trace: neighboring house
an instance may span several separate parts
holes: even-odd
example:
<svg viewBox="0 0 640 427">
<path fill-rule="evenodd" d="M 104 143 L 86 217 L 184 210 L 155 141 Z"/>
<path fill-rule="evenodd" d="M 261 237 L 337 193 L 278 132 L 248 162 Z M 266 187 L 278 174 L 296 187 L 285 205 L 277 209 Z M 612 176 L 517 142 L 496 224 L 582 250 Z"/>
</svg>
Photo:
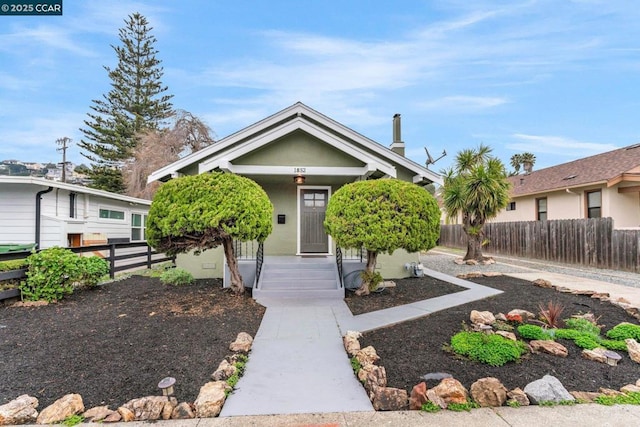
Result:
<svg viewBox="0 0 640 427">
<path fill-rule="evenodd" d="M 640 228 L 640 143 L 631 146 L 528 173 L 510 177 L 512 188 L 510 205 L 491 222 L 575 219 L 610 217 L 614 219 L 614 228 Z"/>
<path fill-rule="evenodd" d="M 37 178 L 0 176 L 0 244 L 14 243 L 19 244 L 35 244 L 42 249 L 54 246 L 73 247 L 114 242 L 145 241 L 145 222 L 151 201 L 126 196 L 80 186 Z"/>
<path fill-rule="evenodd" d="M 332 194 L 344 184 L 360 180 L 388 178 L 396 178 L 423 186 L 433 183 L 442 183 L 439 175 L 404 157 L 405 146 L 400 137 L 400 116 L 396 115 L 393 120 L 394 140 L 389 149 L 301 103 L 297 103 L 151 174 L 148 181 L 166 181 L 174 177 L 218 171 L 232 172 L 253 179 L 263 187 L 274 206 L 273 231 L 264 243 L 265 267 L 277 257 L 286 257 L 291 262 L 305 261 L 335 262 L 335 244 L 325 232 L 323 225 L 325 209 Z M 178 265 L 185 266 L 197 277 L 223 277 L 224 256 L 221 248 L 203 253 L 200 257 L 180 256 L 177 261 Z M 395 278 L 408 276 L 405 262 L 418 262 L 418 255 L 399 250 L 392 255 L 380 255 L 378 265 L 384 278 Z M 251 281 L 245 277 L 245 284 Z"/>
</svg>

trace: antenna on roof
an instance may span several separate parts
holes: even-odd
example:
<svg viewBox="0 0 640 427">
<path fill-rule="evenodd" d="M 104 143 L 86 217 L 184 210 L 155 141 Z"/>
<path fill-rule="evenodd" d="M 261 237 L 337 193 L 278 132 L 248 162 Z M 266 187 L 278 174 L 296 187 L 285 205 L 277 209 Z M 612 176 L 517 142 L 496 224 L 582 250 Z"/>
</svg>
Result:
<svg viewBox="0 0 640 427">
<path fill-rule="evenodd" d="M 426 167 L 437 162 L 437 161 L 441 159 L 447 155 L 446 150 L 443 150 L 442 155 L 436 159 L 434 160 L 433 158 L 426 147 L 424 147 L 427 157 L 426 163 Z"/>
</svg>

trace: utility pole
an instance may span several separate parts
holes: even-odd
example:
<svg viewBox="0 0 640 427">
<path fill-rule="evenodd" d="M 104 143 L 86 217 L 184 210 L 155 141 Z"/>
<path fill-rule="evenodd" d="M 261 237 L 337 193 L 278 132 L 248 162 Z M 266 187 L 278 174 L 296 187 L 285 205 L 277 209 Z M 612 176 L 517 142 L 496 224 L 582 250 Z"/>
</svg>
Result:
<svg viewBox="0 0 640 427">
<path fill-rule="evenodd" d="M 66 183 L 66 151 L 68 147 L 68 145 L 72 140 L 67 137 L 63 137 L 56 140 L 56 143 L 61 147 L 56 150 L 59 152 L 61 151 L 63 153 L 62 170 L 62 176 L 61 178 L 63 183 Z"/>
</svg>

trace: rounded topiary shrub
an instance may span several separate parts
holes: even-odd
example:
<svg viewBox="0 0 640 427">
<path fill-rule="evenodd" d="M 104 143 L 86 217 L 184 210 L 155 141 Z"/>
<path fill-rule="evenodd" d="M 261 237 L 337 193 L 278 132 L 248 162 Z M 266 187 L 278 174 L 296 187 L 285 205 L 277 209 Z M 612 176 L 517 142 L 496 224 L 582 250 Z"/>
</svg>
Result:
<svg viewBox="0 0 640 427">
<path fill-rule="evenodd" d="M 58 300 L 73 292 L 73 284 L 80 279 L 80 272 L 78 260 L 78 256 L 71 251 L 60 247 L 52 247 L 30 255 L 27 259 L 27 280 L 21 282 L 20 287 L 22 298 L 29 301 L 45 300 L 49 302 Z"/>
</svg>

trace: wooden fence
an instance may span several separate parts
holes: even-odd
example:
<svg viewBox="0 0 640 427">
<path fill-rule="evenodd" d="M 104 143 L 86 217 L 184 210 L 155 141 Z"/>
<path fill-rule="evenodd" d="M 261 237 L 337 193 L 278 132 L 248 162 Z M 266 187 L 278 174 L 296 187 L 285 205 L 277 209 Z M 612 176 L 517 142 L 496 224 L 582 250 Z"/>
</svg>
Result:
<svg viewBox="0 0 640 427">
<path fill-rule="evenodd" d="M 145 242 L 139 242 L 137 243 L 117 243 L 69 248 L 67 248 L 76 253 L 85 253 L 89 252 L 97 254 L 105 259 L 109 265 L 109 274 L 110 278 L 114 278 L 116 272 L 142 267 L 150 268 L 154 264 L 169 261 L 175 261 L 175 257 L 168 257 L 161 253 L 156 252 Z M 19 269 L 4 272 L 0 272 L 0 282 L 4 280 L 21 279 L 26 278 L 26 269 Z M 23 259 L 29 256 L 32 252 L 10 252 L 0 254 L 0 261 L 5 261 Z M 9 291 L 0 291 L 0 300 L 19 295 L 18 289 Z"/>
<path fill-rule="evenodd" d="M 515 222 L 487 223 L 484 228 L 486 243 L 484 251 L 491 254 L 531 258 L 563 263 L 636 272 L 640 272 L 640 230 L 617 230 L 613 228 L 613 220 L 609 218 L 593 219 L 560 220 Z M 442 225 L 439 244 L 443 246 L 466 248 L 466 238 L 461 225 Z"/>
</svg>

